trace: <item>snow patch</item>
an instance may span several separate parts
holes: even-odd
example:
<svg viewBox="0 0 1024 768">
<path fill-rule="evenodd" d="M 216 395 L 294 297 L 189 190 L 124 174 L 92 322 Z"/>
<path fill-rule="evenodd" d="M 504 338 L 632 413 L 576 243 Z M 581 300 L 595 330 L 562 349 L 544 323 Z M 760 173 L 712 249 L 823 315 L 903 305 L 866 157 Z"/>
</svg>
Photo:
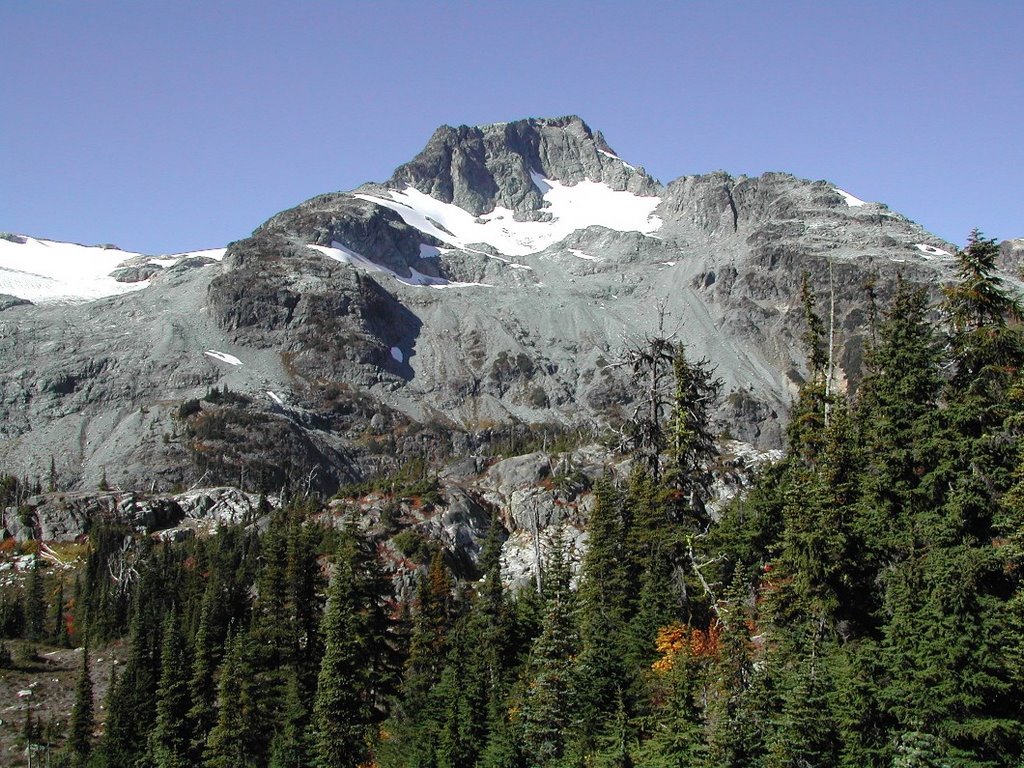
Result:
<svg viewBox="0 0 1024 768">
<path fill-rule="evenodd" d="M 391 357 L 400 364 L 404 362 L 404 356 L 402 350 L 395 346 L 391 346 L 390 351 Z"/>
<path fill-rule="evenodd" d="M 551 221 L 514 221 L 514 211 L 500 207 L 477 218 L 456 205 L 440 201 L 412 187 L 388 191 L 387 197 L 357 192 L 354 197 L 392 209 L 409 225 L 453 247 L 468 249 L 473 243 L 486 243 L 505 256 L 524 256 L 539 252 L 577 230 L 596 225 L 619 231 L 637 231 L 647 235 L 661 228 L 662 220 L 653 214 L 662 199 L 656 196 L 644 197 L 625 191 L 616 191 L 604 183 L 585 181 L 569 186 L 532 172 L 531 177 L 547 203 L 544 211 L 552 216 Z"/>
<path fill-rule="evenodd" d="M 148 286 L 148 281 L 121 284 L 108 275 L 123 262 L 140 254 L 113 249 L 25 237 L 24 243 L 0 239 L 0 293 L 6 293 L 37 303 L 73 303 L 92 300 L 139 290 Z"/>
<path fill-rule="evenodd" d="M 282 398 L 272 391 L 267 391 L 266 393 L 271 400 L 275 403 L 280 406 L 284 406 L 284 402 L 283 402 Z"/>
<path fill-rule="evenodd" d="M 139 253 L 109 248 L 26 237 L 23 243 L 0 239 L 0 293 L 10 294 L 37 303 L 78 303 L 142 290 L 150 284 L 149 280 L 127 283 L 119 282 L 109 275 L 128 260 L 140 259 L 145 263 L 168 267 L 184 258 L 200 256 L 221 260 L 226 249 L 222 248 L 151 257 Z"/>
<path fill-rule="evenodd" d="M 234 366 L 241 366 L 242 362 L 236 357 L 232 355 L 211 349 L 204 352 L 205 355 Z"/>
<path fill-rule="evenodd" d="M 938 256 L 952 257 L 952 254 L 940 248 L 923 243 L 919 243 L 914 246 L 922 252 L 926 254 Z"/>
<path fill-rule="evenodd" d="M 591 261 L 596 261 L 600 260 L 599 258 L 588 254 L 581 250 L 577 249 L 569 249 L 569 253 L 581 259 Z"/>
<path fill-rule="evenodd" d="M 370 273 L 375 273 L 389 276 L 398 282 L 410 286 L 421 287 L 444 288 L 473 287 L 493 287 L 484 283 L 467 283 L 451 281 L 443 278 L 425 275 L 410 267 L 410 277 L 404 277 L 389 269 L 380 265 L 335 241 L 330 247 L 313 244 L 307 244 L 308 248 L 314 249 L 335 260 Z"/>
<path fill-rule="evenodd" d="M 601 154 L 618 161 L 622 163 L 625 167 L 631 170 L 637 170 L 636 168 L 623 160 L 619 157 L 613 153 L 604 150 L 598 149 Z"/>
<path fill-rule="evenodd" d="M 545 196 L 553 190 L 553 184 L 540 174 L 531 170 L 531 179 L 536 187 L 541 192 L 542 196 Z"/>
<path fill-rule="evenodd" d="M 843 197 L 846 203 L 850 207 L 860 207 L 868 204 L 864 201 L 839 188 L 834 188 L 834 191 Z"/>
</svg>

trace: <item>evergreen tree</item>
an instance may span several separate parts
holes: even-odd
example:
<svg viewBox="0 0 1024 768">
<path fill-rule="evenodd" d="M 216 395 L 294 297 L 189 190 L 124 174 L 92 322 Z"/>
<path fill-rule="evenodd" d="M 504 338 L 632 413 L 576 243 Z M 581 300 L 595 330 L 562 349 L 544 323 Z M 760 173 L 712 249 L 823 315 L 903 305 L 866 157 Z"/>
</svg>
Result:
<svg viewBox="0 0 1024 768">
<path fill-rule="evenodd" d="M 986 239 L 976 228 L 970 235 L 966 249 L 956 251 L 957 267 L 957 281 L 944 289 L 945 301 L 942 307 L 949 321 L 949 341 L 956 369 L 952 383 L 954 389 L 968 396 L 996 399 L 1007 382 L 1007 375 L 1018 369 L 1024 352 L 1020 332 L 1009 325 L 1010 321 L 1020 319 L 1024 314 L 1018 299 L 1011 295 L 998 275 L 995 262 L 1000 250 L 994 239 Z"/>
<path fill-rule="evenodd" d="M 216 722 L 217 714 L 216 710 L 217 688 L 214 679 L 214 672 L 216 667 L 213 631 L 211 625 L 214 621 L 214 603 L 216 599 L 215 581 L 211 578 L 204 592 L 199 611 L 200 617 L 194 644 L 194 649 L 189 686 L 191 700 L 187 718 L 190 734 L 189 756 L 192 764 L 199 764 L 205 751 L 207 737 Z"/>
<path fill-rule="evenodd" d="M 132 765 L 143 756 L 155 713 L 155 700 L 158 675 L 160 625 L 152 627 L 150 612 L 159 608 L 151 605 L 149 611 L 143 610 L 139 604 L 150 601 L 152 582 L 144 576 L 136 585 L 132 623 L 125 666 L 116 683 L 112 682 L 106 705 L 107 718 L 100 746 L 104 761 L 110 765 Z"/>
<path fill-rule="evenodd" d="M 46 620 L 46 611 L 44 578 L 39 568 L 39 563 L 37 559 L 33 559 L 32 565 L 29 569 L 25 584 L 24 635 L 27 640 L 34 642 L 44 640 L 46 636 L 45 624 Z"/>
<path fill-rule="evenodd" d="M 290 634 L 294 644 L 293 655 L 295 668 L 303 695 L 311 696 L 315 689 L 322 649 L 319 642 L 318 631 L 323 609 L 321 595 L 323 587 L 317 556 L 317 534 L 313 526 L 303 524 L 300 509 L 292 508 L 289 512 L 285 576 L 289 611 Z"/>
<path fill-rule="evenodd" d="M 189 668 L 186 645 L 180 629 L 177 613 L 172 611 L 164 622 L 161 656 L 161 669 L 156 698 L 156 716 L 153 730 L 149 734 L 148 754 L 150 763 L 157 768 L 185 768 L 190 765 L 191 731 L 188 715 L 191 701 L 189 686 Z"/>
<path fill-rule="evenodd" d="M 751 620 L 746 601 L 748 596 L 746 586 L 740 579 L 734 579 L 719 609 L 722 631 L 720 636 L 718 657 L 715 661 L 705 714 L 709 765 L 737 768 L 750 765 L 753 761 L 756 744 L 743 717 L 743 700 L 749 696 L 754 669 L 753 651 L 748 624 Z"/>
<path fill-rule="evenodd" d="M 309 721 L 309 712 L 300 687 L 299 677 L 293 668 L 285 677 L 285 689 L 281 721 L 271 745 L 270 753 L 269 768 L 308 768 L 313 765 L 310 759 L 307 732 Z"/>
<path fill-rule="evenodd" d="M 554 765 L 565 756 L 573 737 L 571 726 L 577 714 L 578 704 L 573 683 L 573 659 L 578 643 L 573 619 L 574 607 L 569 585 L 569 568 L 564 556 L 563 546 L 560 540 L 554 544 L 546 580 L 548 591 L 546 612 L 540 635 L 533 644 L 527 671 L 529 681 L 521 711 L 523 747 L 530 765 L 540 768 Z"/>
<path fill-rule="evenodd" d="M 631 686 L 626 665 L 628 635 L 627 630 L 632 606 L 635 600 L 627 572 L 627 524 L 623 501 L 609 480 L 605 479 L 598 482 L 595 495 L 596 499 L 588 524 L 588 547 L 583 563 L 578 597 L 580 648 L 575 667 L 576 685 L 579 695 L 579 731 L 583 739 L 580 748 L 585 752 L 595 749 L 602 725 L 611 720 L 623 695 Z"/>
<path fill-rule="evenodd" d="M 854 428 L 859 437 L 864 466 L 857 476 L 859 500 L 854 511 L 853 522 L 861 561 L 876 573 L 895 556 L 908 555 L 914 510 L 935 500 L 922 499 L 920 490 L 923 475 L 939 461 L 932 438 L 940 429 L 938 401 L 941 386 L 939 350 L 934 329 L 928 319 L 928 301 L 925 289 L 912 287 L 900 278 L 897 283 L 891 307 L 886 311 L 878 328 L 877 339 L 866 355 L 867 372 L 859 390 L 854 411 Z"/>
<path fill-rule="evenodd" d="M 714 376 L 708 360 L 688 361 L 683 345 L 677 345 L 673 361 L 675 388 L 669 425 L 665 462 L 664 485 L 671 491 L 676 518 L 694 528 L 704 529 L 709 521 L 705 505 L 713 479 L 711 464 L 719 453 L 712 425 L 714 413 L 723 382 Z"/>
<path fill-rule="evenodd" d="M 629 345 L 625 353 L 625 363 L 630 369 L 636 392 L 636 404 L 628 425 L 629 444 L 635 457 L 656 481 L 660 479 L 662 470 L 662 457 L 666 444 L 666 424 L 671 411 L 672 375 L 675 347 L 664 331 L 664 307 L 660 307 L 659 331 Z"/>
<path fill-rule="evenodd" d="M 257 710 L 259 691 L 255 689 L 250 662 L 252 653 L 251 642 L 247 634 L 241 633 L 229 640 L 220 672 L 218 691 L 217 720 L 209 735 L 204 756 L 204 765 L 208 768 L 239 768 L 245 766 L 262 764 L 261 747 L 270 735 L 259 731 L 261 724 L 259 718 L 254 716 Z"/>
<path fill-rule="evenodd" d="M 801 658 L 787 670 L 784 677 L 781 709 L 768 745 L 769 765 L 781 768 L 801 768 L 805 766 L 831 766 L 837 764 L 840 747 L 840 739 L 829 706 L 829 682 L 816 655 L 821 651 L 811 639 L 807 655 Z"/>
<path fill-rule="evenodd" d="M 66 612 L 66 605 L 64 595 L 64 589 L 63 580 L 58 583 L 58 590 L 53 603 L 53 616 L 52 621 L 53 629 L 51 635 L 52 642 L 61 647 L 69 647 L 70 643 L 65 612 Z"/>
<path fill-rule="evenodd" d="M 806 328 L 802 338 L 807 354 L 808 377 L 801 386 L 798 398 L 791 411 L 789 423 L 786 430 L 787 444 L 790 460 L 812 468 L 816 465 L 831 400 L 828 388 L 828 374 L 826 370 L 828 359 L 824 324 L 816 310 L 814 296 L 810 286 L 809 274 L 805 272 L 802 277 L 801 290 L 801 300 Z"/>
<path fill-rule="evenodd" d="M 336 569 L 331 581 L 328 600 L 321 627 L 324 650 L 313 708 L 316 765 L 322 768 L 339 768 L 361 764 L 368 755 L 372 728 L 377 719 L 378 678 L 382 673 L 380 660 L 384 643 L 381 607 L 383 596 L 381 582 L 372 545 L 360 536 L 352 526 L 346 529 L 336 560 Z"/>
<path fill-rule="evenodd" d="M 82 668 L 75 689 L 75 697 L 70 720 L 68 743 L 68 748 L 74 765 L 85 765 L 91 751 L 92 743 L 92 732 L 94 723 L 93 704 L 93 688 L 90 668 L 88 647 L 82 652 Z"/>
</svg>

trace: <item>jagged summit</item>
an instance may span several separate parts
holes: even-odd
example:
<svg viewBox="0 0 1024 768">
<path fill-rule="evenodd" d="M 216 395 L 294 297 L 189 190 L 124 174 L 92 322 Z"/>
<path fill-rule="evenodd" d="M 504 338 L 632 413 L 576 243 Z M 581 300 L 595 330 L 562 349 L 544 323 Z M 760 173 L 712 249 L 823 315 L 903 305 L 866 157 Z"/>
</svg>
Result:
<svg viewBox="0 0 1024 768">
<path fill-rule="evenodd" d="M 455 204 L 476 216 L 492 212 L 497 207 L 509 209 L 521 216 L 544 208 L 543 192 L 534 181 L 534 174 L 571 185 L 584 181 L 605 183 L 613 190 L 648 196 L 657 195 L 662 187 L 642 169 L 630 165 L 617 156 L 599 132 L 595 132 L 577 115 L 557 118 L 535 118 L 478 126 L 442 126 L 435 131 L 424 149 L 411 161 L 398 167 L 386 186 L 399 190 L 408 185 L 443 202 Z"/>
<path fill-rule="evenodd" d="M 559 422 L 602 429 L 620 424 L 631 410 L 632 387 L 615 361 L 626 341 L 655 331 L 663 319 L 690 355 L 712 359 L 727 388 L 719 415 L 734 437 L 763 446 L 778 447 L 789 403 L 804 369 L 799 288 L 805 271 L 820 297 L 834 292 L 839 381 L 858 377 L 865 318 L 862 285 L 872 278 L 881 304 L 896 276 L 935 287 L 949 274 L 952 247 L 880 203 L 865 202 L 831 184 L 774 172 L 751 178 L 719 172 L 682 177 L 664 185 L 617 156 L 601 134 L 576 116 L 438 128 L 420 153 L 385 182 L 317 196 L 273 216 L 225 253 L 159 257 L 103 252 L 23 238 L 0 241 L 0 340 L 0 464 L 19 475 L 43 476 L 57 456 L 57 473 L 84 488 L 104 477 L 125 487 L 238 481 L 240 475 L 315 484 L 326 490 L 402 461 L 427 423 L 471 431 L 498 425 Z M 219 405 L 191 418 L 179 407 L 219 387 L 237 394 L 232 411 Z M 1006 247 L 1005 261 L 1020 261 L 1020 249 Z M 69 294 L 81 304 L 60 303 Z"/>
</svg>

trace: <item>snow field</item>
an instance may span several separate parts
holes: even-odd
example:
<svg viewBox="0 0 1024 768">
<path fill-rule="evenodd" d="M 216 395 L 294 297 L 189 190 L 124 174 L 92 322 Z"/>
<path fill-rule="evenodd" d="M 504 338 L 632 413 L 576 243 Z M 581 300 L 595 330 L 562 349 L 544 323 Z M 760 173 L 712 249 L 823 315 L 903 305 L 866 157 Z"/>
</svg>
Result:
<svg viewBox="0 0 1024 768">
<path fill-rule="evenodd" d="M 146 259 L 145 263 L 168 267 L 186 257 L 203 256 L 219 260 L 223 257 L 225 248 L 213 249 L 163 256 L 147 257 L 140 253 L 27 237 L 23 243 L 0 239 L 0 293 L 10 294 L 37 303 L 78 303 L 141 290 L 149 285 L 149 280 L 132 283 L 119 282 L 109 275 L 126 261 L 136 259 Z"/>
<path fill-rule="evenodd" d="M 306 244 L 309 248 L 316 250 L 337 261 L 353 266 L 366 272 L 386 275 L 405 285 L 420 287 L 429 287 L 439 289 L 465 287 L 493 287 L 485 283 L 466 283 L 449 281 L 443 278 L 434 277 L 423 274 L 410 267 L 410 277 L 404 277 L 389 269 L 378 264 L 337 242 L 333 242 L 330 247 L 313 244 Z"/>
<path fill-rule="evenodd" d="M 834 188 L 835 191 L 842 196 L 849 207 L 860 207 L 868 204 L 867 202 L 862 200 L 843 190 L 838 188 Z"/>
<path fill-rule="evenodd" d="M 410 186 L 400 191 L 391 190 L 388 197 L 359 193 L 355 197 L 387 207 L 399 214 L 408 225 L 454 247 L 466 248 L 475 243 L 485 243 L 507 256 L 525 256 L 541 251 L 577 230 L 596 225 L 619 231 L 637 231 L 648 234 L 660 228 L 663 222 L 653 213 L 662 200 L 659 196 L 643 197 L 624 191 L 616 191 L 603 183 L 584 181 L 570 186 L 532 173 L 533 180 L 548 205 L 544 210 L 552 215 L 553 220 L 545 222 L 515 221 L 513 211 L 500 207 L 477 218 L 456 205 L 442 202 Z"/>
<path fill-rule="evenodd" d="M 241 366 L 243 361 L 232 355 L 211 349 L 205 351 L 204 354 L 210 357 L 234 366 Z"/>
</svg>

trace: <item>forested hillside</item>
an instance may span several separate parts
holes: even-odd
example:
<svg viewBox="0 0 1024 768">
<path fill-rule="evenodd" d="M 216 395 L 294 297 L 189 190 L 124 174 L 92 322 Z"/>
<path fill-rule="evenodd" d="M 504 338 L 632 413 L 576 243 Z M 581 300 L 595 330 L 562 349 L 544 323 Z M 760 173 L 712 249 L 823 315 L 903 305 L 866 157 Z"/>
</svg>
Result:
<svg viewBox="0 0 1024 768">
<path fill-rule="evenodd" d="M 558 766 L 729 766 L 1021 766 L 1024 736 L 1024 345 L 1018 301 L 996 274 L 997 245 L 975 233 L 956 257 L 958 275 L 933 305 L 925 289 L 900 281 L 886 306 L 877 306 L 866 286 L 870 334 L 856 391 L 842 392 L 835 380 L 827 310 L 805 281 L 802 297 L 808 374 L 791 412 L 785 458 L 765 470 L 752 488 L 714 515 L 707 508 L 716 443 L 712 422 L 720 387 L 711 361 L 693 359 L 672 339 L 648 338 L 627 354 L 641 396 L 624 451 L 632 457 L 629 477 L 609 475 L 597 483 L 582 562 L 557 544 L 545 555 L 538 583 L 512 591 L 502 577 L 498 521 L 471 579 L 445 550 L 427 544 L 412 582 L 384 566 L 381 554 L 395 527 L 348 517 L 326 526 L 321 500 L 301 497 L 255 521 L 175 544 L 109 524 L 92 528 L 78 569 L 32 568 L 0 601 L 0 681 L 11 700 L 13 675 L 51 648 L 83 646 L 70 718 L 27 711 L 17 744 L 4 744 L 0 763 L 47 759 L 50 765 L 112 766 L 522 768 Z M 124 659 L 101 676 L 94 660 L 100 656 Z M 19 482 L 8 480 L 3 504 L 17 503 Z"/>
</svg>

